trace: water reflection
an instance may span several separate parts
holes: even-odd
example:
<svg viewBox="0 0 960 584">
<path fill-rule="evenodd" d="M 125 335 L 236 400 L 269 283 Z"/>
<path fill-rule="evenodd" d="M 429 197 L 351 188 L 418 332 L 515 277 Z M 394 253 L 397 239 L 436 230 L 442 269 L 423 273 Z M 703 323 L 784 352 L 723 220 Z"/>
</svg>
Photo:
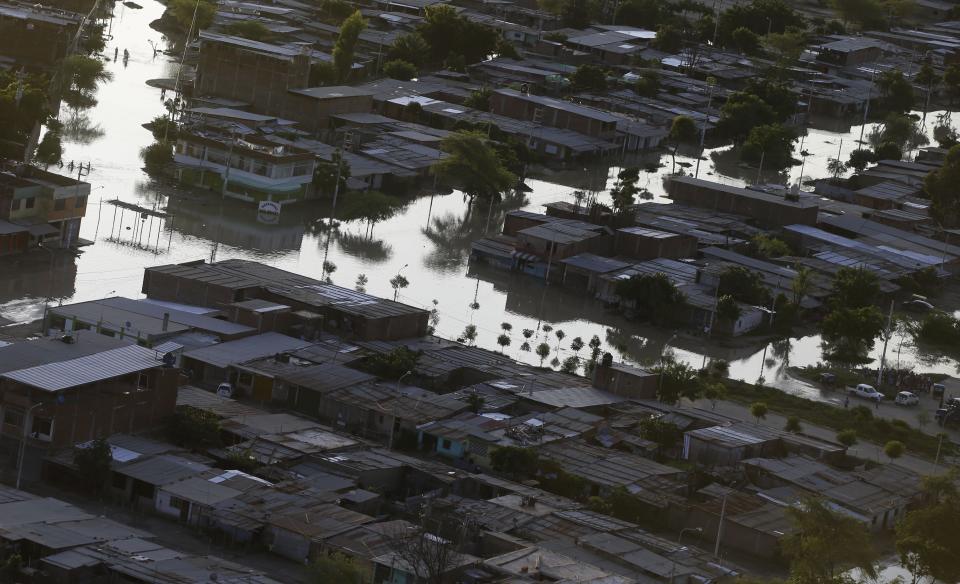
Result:
<svg viewBox="0 0 960 584">
<path fill-rule="evenodd" d="M 70 108 L 63 122 L 63 127 L 62 136 L 65 141 L 81 145 L 88 145 L 104 136 L 105 132 L 101 126 L 93 122 L 88 114 L 82 110 Z"/>
<path fill-rule="evenodd" d="M 252 252 L 299 251 L 303 244 L 305 229 L 301 216 L 295 213 L 282 213 L 278 216 L 265 216 L 258 213 L 255 207 L 231 200 L 217 199 L 184 199 L 179 200 L 168 209 L 172 216 L 169 221 L 169 227 L 181 235 L 210 240 L 214 243 Z"/>
<path fill-rule="evenodd" d="M 0 273 L 7 275 L 15 273 L 16 277 L 0 277 L 0 317 L 15 321 L 30 320 L 42 316 L 42 310 L 45 303 L 56 303 L 74 296 L 78 271 L 76 258 L 73 254 L 65 252 L 48 252 L 38 250 L 22 254 L 0 257 Z"/>
</svg>

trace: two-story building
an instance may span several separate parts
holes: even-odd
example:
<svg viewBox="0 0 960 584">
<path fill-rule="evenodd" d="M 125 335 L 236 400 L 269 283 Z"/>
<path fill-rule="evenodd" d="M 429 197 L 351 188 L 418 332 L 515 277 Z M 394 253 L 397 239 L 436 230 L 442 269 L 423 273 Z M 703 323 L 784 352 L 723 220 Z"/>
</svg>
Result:
<svg viewBox="0 0 960 584">
<path fill-rule="evenodd" d="M 163 353 L 87 331 L 76 331 L 70 335 L 15 343 L 0 347 L 0 450 L 6 451 L 8 459 L 18 466 L 22 456 L 24 478 L 38 476 L 43 454 L 50 449 L 73 447 L 77 443 L 118 432 L 131 432 L 151 427 L 175 410 L 179 369 L 165 364 Z"/>
</svg>

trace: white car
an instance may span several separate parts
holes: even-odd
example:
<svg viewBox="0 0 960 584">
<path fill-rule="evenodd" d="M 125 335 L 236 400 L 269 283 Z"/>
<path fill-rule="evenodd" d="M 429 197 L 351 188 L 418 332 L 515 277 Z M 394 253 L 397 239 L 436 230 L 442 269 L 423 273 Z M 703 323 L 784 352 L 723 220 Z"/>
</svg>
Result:
<svg viewBox="0 0 960 584">
<path fill-rule="evenodd" d="M 854 396 L 879 402 L 883 400 L 884 396 L 872 386 L 868 384 L 858 384 L 856 387 L 848 388 L 848 395 Z"/>
<path fill-rule="evenodd" d="M 232 385 L 228 382 L 224 382 L 219 384 L 216 392 L 219 396 L 223 397 L 230 398 L 234 397 L 234 390 Z"/>
<path fill-rule="evenodd" d="M 894 401 L 896 405 L 908 406 L 917 405 L 919 402 L 919 397 L 915 394 L 911 392 L 905 391 L 900 391 L 897 395 Z"/>
</svg>

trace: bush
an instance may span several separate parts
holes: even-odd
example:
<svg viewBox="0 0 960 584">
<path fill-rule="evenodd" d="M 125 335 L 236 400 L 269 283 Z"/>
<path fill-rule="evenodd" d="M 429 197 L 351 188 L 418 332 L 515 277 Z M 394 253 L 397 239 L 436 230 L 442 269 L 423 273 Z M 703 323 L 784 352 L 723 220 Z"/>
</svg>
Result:
<svg viewBox="0 0 960 584">
<path fill-rule="evenodd" d="M 415 65 L 409 62 L 397 59 L 389 61 L 384 64 L 383 69 L 384 74 L 391 78 L 404 81 L 408 81 L 414 78 L 417 74 L 417 69 Z"/>
<path fill-rule="evenodd" d="M 157 172 L 161 171 L 173 162 L 173 142 L 157 141 L 145 147 L 141 151 L 141 158 L 144 162 L 145 167 L 148 172 Z"/>
</svg>

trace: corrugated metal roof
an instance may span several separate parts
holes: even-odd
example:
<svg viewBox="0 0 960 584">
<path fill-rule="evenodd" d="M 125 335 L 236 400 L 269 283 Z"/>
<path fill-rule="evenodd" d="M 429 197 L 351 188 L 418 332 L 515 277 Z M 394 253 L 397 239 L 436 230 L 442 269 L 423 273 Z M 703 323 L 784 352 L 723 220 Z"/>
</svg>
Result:
<svg viewBox="0 0 960 584">
<path fill-rule="evenodd" d="M 4 373 L 1 377 L 48 391 L 57 391 L 162 366 L 162 362 L 157 360 L 155 351 L 135 345 L 131 345 L 78 358 Z"/>
<path fill-rule="evenodd" d="M 243 363 L 250 360 L 305 347 L 312 343 L 278 333 L 270 332 L 254 336 L 198 349 L 184 353 L 184 356 L 220 368 L 225 368 L 230 365 Z"/>
</svg>

